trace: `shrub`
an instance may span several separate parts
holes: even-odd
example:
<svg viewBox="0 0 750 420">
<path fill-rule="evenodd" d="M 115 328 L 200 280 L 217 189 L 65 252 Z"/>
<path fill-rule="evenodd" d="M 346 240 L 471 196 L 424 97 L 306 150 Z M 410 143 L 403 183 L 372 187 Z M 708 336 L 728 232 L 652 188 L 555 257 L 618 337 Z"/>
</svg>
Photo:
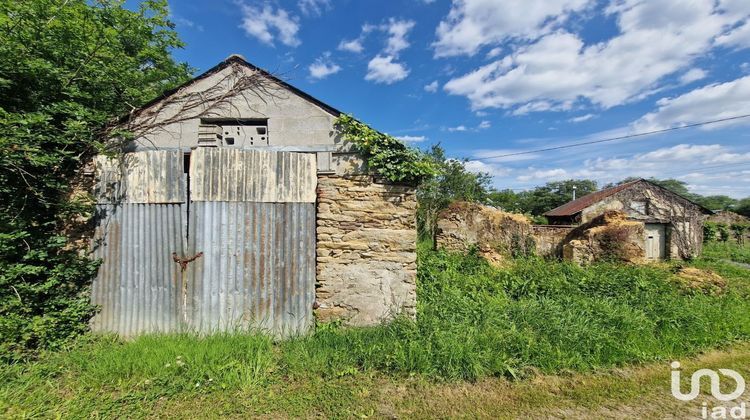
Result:
<svg viewBox="0 0 750 420">
<path fill-rule="evenodd" d="M 0 359 L 15 359 L 28 356 L 39 349 L 61 347 L 71 338 L 85 331 L 94 308 L 87 303 L 87 288 L 97 265 L 69 247 L 63 234 L 71 221 L 91 214 L 91 208 L 71 198 L 72 180 L 77 180 L 84 161 L 103 146 L 102 140 L 112 120 L 190 77 L 190 68 L 171 59 L 170 51 L 182 45 L 169 21 L 166 0 L 143 1 L 138 10 L 129 10 L 118 0 L 72 1 L 37 0 L 2 2 L 0 20 L 7 29 L 0 32 Z"/>
<path fill-rule="evenodd" d="M 708 242 L 716 240 L 718 229 L 716 222 L 705 222 L 703 226 L 703 238 L 704 242 Z"/>
<path fill-rule="evenodd" d="M 750 225 L 742 223 L 735 223 L 730 225 L 730 228 L 736 241 L 740 244 L 743 244 L 744 242 L 745 233 L 750 229 Z"/>
<path fill-rule="evenodd" d="M 716 225 L 718 233 L 719 239 L 722 242 L 726 242 L 728 241 L 730 237 L 730 233 L 729 228 L 726 224 L 722 223 L 717 223 Z"/>
</svg>

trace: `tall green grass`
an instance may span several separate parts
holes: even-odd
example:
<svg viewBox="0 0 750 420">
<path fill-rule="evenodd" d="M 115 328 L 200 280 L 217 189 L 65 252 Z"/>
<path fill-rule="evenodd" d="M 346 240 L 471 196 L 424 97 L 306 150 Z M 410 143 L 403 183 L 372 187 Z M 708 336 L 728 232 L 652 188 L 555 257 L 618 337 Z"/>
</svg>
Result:
<svg viewBox="0 0 750 420">
<path fill-rule="evenodd" d="M 750 244 L 739 244 L 733 241 L 721 242 L 715 241 L 711 241 L 704 244 L 703 251 L 704 257 L 710 259 L 725 259 L 746 264 L 750 264 Z"/>
<path fill-rule="evenodd" d="M 331 324 L 318 327 L 314 334 L 274 343 L 270 338 L 254 334 L 229 334 L 201 337 L 186 335 L 151 335 L 125 341 L 112 337 L 91 337 L 71 351 L 45 354 L 38 361 L 0 367 L 0 414 L 8 401 L 28 401 L 27 407 L 48 404 L 50 383 L 76 394 L 94 394 L 101 389 L 118 396 L 116 401 L 153 400 L 166 396 L 260 388 L 280 382 L 318 383 L 374 373 L 403 377 L 413 375 L 439 380 L 474 380 L 488 376 L 522 377 L 531 372 L 583 371 L 632 363 L 676 358 L 750 337 L 750 271 L 736 267 L 720 268 L 731 275 L 728 290 L 718 297 L 684 289 L 673 278 L 673 267 L 666 265 L 637 267 L 612 264 L 598 264 L 587 267 L 532 258 L 513 261 L 506 269 L 493 268 L 477 255 L 459 255 L 422 248 L 419 253 L 418 290 L 418 314 L 416 319 L 402 318 L 374 328 L 345 328 Z M 695 264 L 712 265 L 708 259 Z M 73 399 L 60 404 L 79 404 Z"/>
</svg>

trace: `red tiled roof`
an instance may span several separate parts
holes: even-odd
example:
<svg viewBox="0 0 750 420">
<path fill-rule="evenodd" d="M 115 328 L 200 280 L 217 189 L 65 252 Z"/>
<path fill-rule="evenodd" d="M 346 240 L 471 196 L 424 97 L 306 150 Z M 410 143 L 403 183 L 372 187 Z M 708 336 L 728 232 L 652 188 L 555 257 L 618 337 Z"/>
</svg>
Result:
<svg viewBox="0 0 750 420">
<path fill-rule="evenodd" d="M 560 206 L 545 213 L 544 216 L 572 216 L 580 212 L 584 209 L 601 200 L 617 193 L 643 180 L 639 179 L 625 183 L 609 188 L 597 191 Z"/>
</svg>

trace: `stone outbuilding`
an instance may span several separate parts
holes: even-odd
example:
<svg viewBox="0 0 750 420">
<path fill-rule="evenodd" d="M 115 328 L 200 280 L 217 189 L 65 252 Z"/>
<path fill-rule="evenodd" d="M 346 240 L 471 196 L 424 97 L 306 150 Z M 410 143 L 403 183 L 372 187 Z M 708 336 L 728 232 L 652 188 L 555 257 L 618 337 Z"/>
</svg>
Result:
<svg viewBox="0 0 750 420">
<path fill-rule="evenodd" d="M 639 179 L 601 190 L 572 201 L 545 213 L 550 224 L 555 226 L 566 225 L 573 227 L 586 224 L 608 211 L 624 213 L 628 220 L 643 224 L 645 260 L 680 259 L 691 258 L 700 254 L 703 240 L 703 222 L 712 212 L 702 206 L 663 187 L 644 179 Z"/>
<path fill-rule="evenodd" d="M 92 253 L 103 261 L 92 287 L 92 299 L 101 309 L 92 322 L 92 329 L 130 335 L 155 331 L 214 331 L 252 328 L 280 335 L 304 333 L 318 320 L 340 319 L 352 325 L 372 325 L 399 313 L 414 314 L 416 305 L 416 198 L 413 186 L 380 184 L 365 171 L 363 161 L 340 137 L 334 123 L 341 112 L 250 63 L 235 54 L 194 79 L 148 103 L 119 122 L 133 136 L 109 142 L 117 157 L 96 156 L 93 166 L 97 214 Z"/>
</svg>

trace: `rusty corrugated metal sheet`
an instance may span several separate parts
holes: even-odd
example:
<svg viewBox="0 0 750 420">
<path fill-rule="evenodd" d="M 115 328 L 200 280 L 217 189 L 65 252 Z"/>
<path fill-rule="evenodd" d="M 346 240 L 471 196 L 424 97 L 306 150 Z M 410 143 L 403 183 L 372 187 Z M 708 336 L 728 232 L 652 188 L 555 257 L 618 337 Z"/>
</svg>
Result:
<svg viewBox="0 0 750 420">
<path fill-rule="evenodd" d="M 100 155 L 95 157 L 94 161 L 97 181 L 94 192 L 97 202 L 101 204 L 124 203 L 180 203 L 185 201 L 185 185 L 182 181 L 183 169 L 183 154 L 179 151 L 149 151 L 123 154 L 119 159 L 115 159 Z"/>
<path fill-rule="evenodd" d="M 92 301 L 102 308 L 92 321 L 94 331 L 111 331 L 126 336 L 147 332 L 184 330 L 207 332 L 254 328 L 280 336 L 304 332 L 313 324 L 312 311 L 315 277 L 315 214 L 314 201 L 316 181 L 303 178 L 310 173 L 315 174 L 314 155 L 287 153 L 230 151 L 219 153 L 197 150 L 190 177 L 196 184 L 209 187 L 207 192 L 227 200 L 160 203 L 163 199 L 176 200 L 180 194 L 185 198 L 185 176 L 182 172 L 182 155 L 178 152 L 149 151 L 124 156 L 122 165 L 105 160 L 99 171 L 99 182 L 102 200 L 97 206 L 98 224 L 93 246 L 95 257 L 104 260 L 92 288 Z M 184 272 L 172 257 L 172 252 L 181 258 L 188 258 L 202 251 L 202 256 L 187 264 Z M 267 199 L 311 200 L 311 202 L 252 202 Z M 219 183 L 225 177 L 236 176 L 235 183 Z M 112 191 L 122 192 L 111 204 Z M 262 175 L 264 169 L 272 169 L 272 177 Z M 298 175 L 303 176 L 300 182 L 288 179 Z M 269 178 L 280 183 L 270 188 Z"/>
<path fill-rule="evenodd" d="M 196 227 L 190 234 L 189 240 L 191 252 L 203 252 L 203 256 L 188 266 L 188 307 L 185 315 L 193 329 L 206 332 L 210 331 L 252 328 L 284 336 L 306 331 L 313 323 L 312 311 L 315 279 L 315 211 L 313 203 L 281 203 L 217 202 L 191 202 L 190 215 L 191 225 Z"/>
<path fill-rule="evenodd" d="M 163 331 L 173 331 L 179 328 L 178 310 L 180 283 L 179 268 L 171 259 L 171 252 L 184 253 L 184 206 L 179 204 L 149 204 L 126 203 L 117 205 L 98 205 L 97 210 L 99 222 L 93 242 L 94 257 L 103 261 L 92 287 L 92 302 L 102 308 L 92 321 L 92 330 L 97 331 L 111 331 L 126 336 L 144 332 Z"/>
<path fill-rule="evenodd" d="M 200 148 L 191 153 L 191 169 L 190 193 L 192 201 L 263 202 L 270 203 L 293 202 L 315 203 L 315 190 L 317 183 L 316 158 L 314 154 L 264 151 L 258 150 L 242 150 L 223 148 Z"/>
<path fill-rule="evenodd" d="M 570 216 L 574 215 L 588 207 L 606 198 L 632 186 L 633 185 L 642 181 L 643 180 L 637 180 L 625 183 L 609 188 L 598 191 L 587 195 L 558 207 L 545 213 L 544 216 Z"/>
</svg>

